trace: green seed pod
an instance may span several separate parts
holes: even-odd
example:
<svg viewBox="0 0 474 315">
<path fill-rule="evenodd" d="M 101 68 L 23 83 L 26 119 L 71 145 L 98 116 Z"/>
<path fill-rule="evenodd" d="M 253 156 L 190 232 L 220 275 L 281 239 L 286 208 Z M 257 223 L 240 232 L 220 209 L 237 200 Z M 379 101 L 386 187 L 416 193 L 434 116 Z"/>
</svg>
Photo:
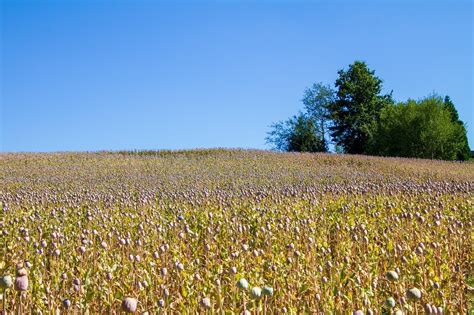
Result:
<svg viewBox="0 0 474 315">
<path fill-rule="evenodd" d="M 398 281 L 399 277 L 397 272 L 392 270 L 393 271 L 388 271 L 386 274 L 387 279 L 390 281 L 395 282 L 393 281 Z"/>
<path fill-rule="evenodd" d="M 243 278 L 239 280 L 237 284 L 238 287 L 243 290 L 247 290 L 249 285 L 247 280 L 244 278 Z"/>
<path fill-rule="evenodd" d="M 0 278 L 0 287 L 5 290 L 6 289 L 10 288 L 13 284 L 13 280 L 11 276 L 9 275 L 5 275 Z"/>
<path fill-rule="evenodd" d="M 421 299 L 422 294 L 421 291 L 417 288 L 411 288 L 406 291 L 406 295 L 409 300 L 417 301 L 417 300 Z"/>
<path fill-rule="evenodd" d="M 261 295 L 262 295 L 262 291 L 261 288 L 257 287 L 253 287 L 255 288 L 252 288 L 251 293 L 252 298 L 256 299 L 260 299 Z"/>
<path fill-rule="evenodd" d="M 264 286 L 262 292 L 262 294 L 267 296 L 271 296 L 273 295 L 273 291 L 274 291 L 272 287 L 266 286 Z"/>
<path fill-rule="evenodd" d="M 396 307 L 395 306 L 396 303 L 393 297 L 389 297 L 385 302 L 386 306 L 390 308 Z"/>
</svg>

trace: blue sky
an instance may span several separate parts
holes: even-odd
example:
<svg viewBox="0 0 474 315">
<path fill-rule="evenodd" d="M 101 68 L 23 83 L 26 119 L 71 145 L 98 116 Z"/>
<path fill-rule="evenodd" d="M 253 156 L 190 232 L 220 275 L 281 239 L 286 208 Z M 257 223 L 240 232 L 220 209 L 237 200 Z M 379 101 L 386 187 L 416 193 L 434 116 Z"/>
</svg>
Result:
<svg viewBox="0 0 474 315">
<path fill-rule="evenodd" d="M 473 6 L 471 1 L 361 1 L 356 4 L 351 1 L 106 1 L 7 1 L 2 1 L 1 14 L 0 151 L 50 151 L 124 149 L 172 149 L 206 147 L 268 148 L 264 139 L 271 123 L 288 117 L 303 108 L 300 101 L 305 88 L 318 81 L 333 84 L 338 70 L 357 60 L 364 60 L 383 80 L 386 91 L 393 90 L 395 99 L 420 98 L 433 92 L 450 95 L 467 126 L 470 145 L 474 147 L 473 51 Z"/>
</svg>

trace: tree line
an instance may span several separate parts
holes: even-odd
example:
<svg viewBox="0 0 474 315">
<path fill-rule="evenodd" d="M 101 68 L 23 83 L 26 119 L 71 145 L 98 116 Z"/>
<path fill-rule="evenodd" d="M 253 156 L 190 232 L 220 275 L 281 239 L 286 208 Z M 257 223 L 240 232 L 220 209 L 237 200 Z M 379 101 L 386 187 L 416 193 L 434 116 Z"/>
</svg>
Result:
<svg viewBox="0 0 474 315">
<path fill-rule="evenodd" d="M 356 61 L 347 68 L 338 71 L 338 77 L 335 83 L 335 89 L 322 83 L 317 83 L 305 90 L 303 98 L 304 111 L 288 119 L 273 124 L 266 140 L 275 150 L 295 152 L 328 152 L 330 142 L 334 145 L 336 152 L 354 154 L 361 154 L 453 160 L 466 160 L 470 158 L 471 152 L 468 143 L 465 124 L 460 120 L 454 104 L 448 95 L 444 97 L 434 94 L 419 100 L 410 99 L 405 102 L 395 102 L 391 94 L 382 94 L 383 82 L 363 61 Z"/>
</svg>

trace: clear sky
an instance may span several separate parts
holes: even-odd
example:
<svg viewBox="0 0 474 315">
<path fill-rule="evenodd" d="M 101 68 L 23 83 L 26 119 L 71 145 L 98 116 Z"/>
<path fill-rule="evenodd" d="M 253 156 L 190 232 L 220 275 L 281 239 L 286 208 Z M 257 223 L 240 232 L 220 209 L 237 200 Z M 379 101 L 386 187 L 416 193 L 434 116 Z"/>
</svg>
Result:
<svg viewBox="0 0 474 315">
<path fill-rule="evenodd" d="M 119 149 L 172 149 L 206 147 L 268 148 L 264 140 L 271 122 L 288 118 L 302 108 L 300 101 L 305 88 L 318 81 L 334 84 L 338 70 L 357 60 L 363 60 L 383 79 L 385 91 L 393 90 L 395 99 L 420 98 L 434 92 L 450 95 L 467 125 L 471 149 L 474 145 L 473 51 L 473 5 L 471 0 L 421 1 L 176 1 L 20 1 L 2 0 L 1 12 L 0 151 L 53 151 Z"/>
</svg>

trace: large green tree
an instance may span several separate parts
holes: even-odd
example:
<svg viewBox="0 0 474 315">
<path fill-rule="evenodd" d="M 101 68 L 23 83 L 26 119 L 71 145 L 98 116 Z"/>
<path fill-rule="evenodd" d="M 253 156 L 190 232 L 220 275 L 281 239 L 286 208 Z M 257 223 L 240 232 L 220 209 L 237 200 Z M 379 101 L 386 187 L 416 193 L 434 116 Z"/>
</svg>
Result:
<svg viewBox="0 0 474 315">
<path fill-rule="evenodd" d="M 445 103 L 441 97 L 434 95 L 418 101 L 412 100 L 392 106 L 388 106 L 383 109 L 380 116 L 380 122 L 371 149 L 371 153 L 379 155 L 452 160 L 457 159 L 464 146 L 464 140 L 461 136 L 465 131 L 464 126 L 453 120 L 453 112 L 446 107 Z"/>
<path fill-rule="evenodd" d="M 343 69 L 338 72 L 339 76 L 335 84 L 337 90 L 335 101 L 328 106 L 329 111 L 333 124 L 330 128 L 331 135 L 336 145 L 342 147 L 344 152 L 354 154 L 364 154 L 368 152 L 376 130 L 381 110 L 386 106 L 393 103 L 391 94 L 381 95 L 382 87 L 382 80 L 375 76 L 375 72 L 369 69 L 365 62 L 355 61 L 347 70 Z"/>
</svg>

